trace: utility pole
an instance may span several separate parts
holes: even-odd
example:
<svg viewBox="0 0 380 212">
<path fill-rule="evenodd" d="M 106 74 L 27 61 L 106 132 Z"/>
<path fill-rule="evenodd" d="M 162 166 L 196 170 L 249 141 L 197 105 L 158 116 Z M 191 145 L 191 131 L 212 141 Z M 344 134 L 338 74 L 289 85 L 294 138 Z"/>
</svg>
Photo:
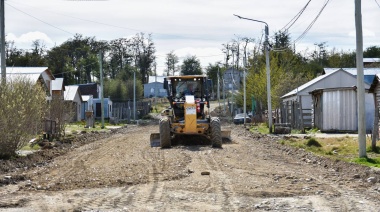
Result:
<svg viewBox="0 0 380 212">
<path fill-rule="evenodd" d="M 238 18 L 252 21 L 257 22 L 264 23 L 265 25 L 265 46 L 266 62 L 266 66 L 267 84 L 267 92 L 268 110 L 268 119 L 269 129 L 269 133 L 272 133 L 272 109 L 271 102 L 270 75 L 269 53 L 269 43 L 268 39 L 269 35 L 269 27 L 267 23 L 263 21 L 254 19 L 246 18 L 234 14 L 234 16 L 238 17 Z"/>
<path fill-rule="evenodd" d="M 222 79 L 223 84 L 222 88 L 223 98 L 223 107 L 224 105 L 223 109 L 224 115 L 226 110 L 226 105 L 225 98 L 226 100 L 225 91 L 225 85 L 224 76 Z"/>
<path fill-rule="evenodd" d="M 134 70 L 133 74 L 134 72 L 134 76 L 133 91 L 133 98 L 134 98 L 133 102 L 134 106 L 133 105 L 134 109 L 134 121 L 136 121 L 136 73 Z"/>
<path fill-rule="evenodd" d="M 104 103 L 103 86 L 103 78 L 102 61 L 102 53 L 100 50 L 99 54 L 99 58 L 100 72 L 100 78 L 101 90 L 100 94 L 101 102 L 101 128 L 104 129 Z"/>
<path fill-rule="evenodd" d="M 244 116 L 244 127 L 246 124 L 246 115 L 247 117 L 246 110 L 246 56 L 245 54 L 244 61 L 243 76 L 243 82 L 244 98 L 243 108 Z"/>
<path fill-rule="evenodd" d="M 1 15 L 0 26 L 1 33 L 0 31 L 1 41 L 1 53 L 0 51 L 1 57 L 0 55 L 1 63 L 1 73 L 2 83 L 6 84 L 6 70 L 5 51 L 5 16 L 4 1 L 6 0 L 0 0 L 0 11 Z"/>
<path fill-rule="evenodd" d="M 355 0 L 355 15 L 356 37 L 356 52 L 357 74 L 357 82 L 358 116 L 358 131 L 359 153 L 360 158 L 366 157 L 366 137 L 365 132 L 366 134 L 365 105 L 365 90 L 364 86 L 363 49 L 363 42 L 362 25 L 361 4 L 361 0 Z"/>
<path fill-rule="evenodd" d="M 222 63 L 218 62 L 217 65 L 218 65 L 217 80 L 217 96 L 219 107 L 220 110 L 220 64 Z"/>
</svg>

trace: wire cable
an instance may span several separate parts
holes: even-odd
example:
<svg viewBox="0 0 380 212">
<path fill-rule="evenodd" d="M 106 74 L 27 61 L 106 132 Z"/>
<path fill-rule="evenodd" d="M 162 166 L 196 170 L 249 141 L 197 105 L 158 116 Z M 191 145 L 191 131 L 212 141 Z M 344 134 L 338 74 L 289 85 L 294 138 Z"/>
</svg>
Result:
<svg viewBox="0 0 380 212">
<path fill-rule="evenodd" d="M 331 0 L 326 0 L 324 4 L 321 9 L 317 15 L 305 30 L 297 39 L 295 39 L 294 43 L 296 43 L 303 39 L 314 24 L 320 16 L 323 11 L 329 2 Z"/>
<path fill-rule="evenodd" d="M 6 3 L 7 5 L 20 12 L 25 14 L 26 15 L 31 17 L 37 20 L 50 26 L 59 30 L 67 33 L 72 35 L 76 35 L 75 34 L 60 28 L 44 21 L 25 12 L 7 3 Z"/>
<path fill-rule="evenodd" d="M 379 7 L 380 9 L 380 4 L 376 1 L 378 0 L 375 0 L 376 3 Z"/>
<path fill-rule="evenodd" d="M 281 30 L 282 31 L 288 31 L 295 23 L 300 17 L 306 9 L 309 4 L 312 1 L 310 0 L 309 0 L 305 6 L 289 21 Z"/>
</svg>

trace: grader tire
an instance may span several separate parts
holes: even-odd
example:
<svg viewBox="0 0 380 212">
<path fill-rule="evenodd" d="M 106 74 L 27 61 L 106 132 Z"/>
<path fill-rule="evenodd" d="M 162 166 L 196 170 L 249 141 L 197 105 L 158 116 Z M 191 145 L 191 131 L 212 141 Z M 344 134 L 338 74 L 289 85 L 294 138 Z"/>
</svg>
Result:
<svg viewBox="0 0 380 212">
<path fill-rule="evenodd" d="M 217 148 L 221 148 L 222 146 L 222 142 L 221 127 L 219 118 L 215 117 L 212 117 L 210 122 L 211 136 L 212 147 Z"/>
<path fill-rule="evenodd" d="M 160 139 L 160 144 L 161 148 L 170 148 L 171 146 L 170 129 L 170 124 L 168 118 L 162 118 L 159 123 Z"/>
</svg>

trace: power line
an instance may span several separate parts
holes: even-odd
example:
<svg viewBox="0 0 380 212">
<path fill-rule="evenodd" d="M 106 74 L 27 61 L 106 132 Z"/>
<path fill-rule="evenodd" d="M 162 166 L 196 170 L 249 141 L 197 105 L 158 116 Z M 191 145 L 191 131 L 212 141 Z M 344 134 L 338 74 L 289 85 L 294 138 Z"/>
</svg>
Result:
<svg viewBox="0 0 380 212">
<path fill-rule="evenodd" d="M 380 4 L 376 1 L 378 0 L 375 0 L 376 3 L 379 7 L 380 9 Z"/>
<path fill-rule="evenodd" d="M 54 12 L 54 14 L 60 14 L 58 15 L 69 17 L 75 19 L 84 21 L 98 24 L 115 28 L 130 30 L 134 31 L 141 32 L 148 34 L 166 36 L 168 36 L 172 38 L 184 38 L 193 39 L 209 41 L 214 39 L 211 38 L 207 38 L 200 36 L 195 37 L 189 36 L 185 36 L 170 34 L 159 33 L 151 32 L 146 31 L 133 28 L 126 27 L 110 24 L 102 22 L 95 21 L 91 20 L 68 15 L 60 13 Z M 15 7 L 8 4 L 6 5 L 8 5 L 19 11 L 40 21 L 53 27 L 71 34 L 74 35 L 74 34 L 61 29 L 50 24 L 27 13 L 20 10 Z M 34 8 L 36 8 L 36 7 L 27 4 L 23 4 L 25 5 Z M 47 10 L 43 10 L 45 11 L 52 12 L 48 10 Z M 90 1 L 88 0 L 81 0 L 84 1 Z M 40 10 L 40 8 L 37 8 L 38 9 Z M 74 1 L 76 0 L 71 0 Z"/>
<path fill-rule="evenodd" d="M 297 39 L 295 39 L 294 43 L 296 43 L 305 37 L 308 32 L 312 27 L 319 17 L 329 2 L 331 0 L 329 0 L 325 1 L 325 2 L 321 9 L 317 15 L 305 30 Z"/>
<path fill-rule="evenodd" d="M 309 0 L 305 6 L 289 21 L 281 30 L 282 31 L 284 31 L 285 28 L 285 31 L 288 31 L 295 23 L 303 13 L 304 12 L 311 1 L 312 0 Z"/>
<path fill-rule="evenodd" d="M 72 35 L 76 35 L 70 32 L 60 28 L 44 21 L 25 12 L 7 3 L 6 3 L 7 5 L 20 12 L 25 14 L 26 15 L 31 17 L 37 20 L 50 26 L 59 30 L 67 33 Z"/>
</svg>

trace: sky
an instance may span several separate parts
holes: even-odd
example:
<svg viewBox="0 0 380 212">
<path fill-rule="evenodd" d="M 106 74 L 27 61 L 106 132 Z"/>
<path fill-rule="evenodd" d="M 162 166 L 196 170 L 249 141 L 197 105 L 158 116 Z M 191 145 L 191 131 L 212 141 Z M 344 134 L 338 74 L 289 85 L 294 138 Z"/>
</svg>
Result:
<svg viewBox="0 0 380 212">
<path fill-rule="evenodd" d="M 179 57 L 181 65 L 183 59 L 189 56 L 196 56 L 204 67 L 224 60 L 222 45 L 242 37 L 254 38 L 257 44 L 263 36 L 265 26 L 263 23 L 240 19 L 232 14 L 266 22 L 269 27 L 269 36 L 283 29 L 301 10 L 310 1 L 308 0 L 212 0 L 48 0 L 5 0 L 5 32 L 7 41 L 14 41 L 17 48 L 26 49 L 31 48 L 32 41 L 40 39 L 48 49 L 61 44 L 71 38 L 77 33 L 100 40 L 111 40 L 124 37 L 131 37 L 141 32 L 151 35 L 156 48 L 158 75 L 163 73 L 166 54 L 172 51 Z M 334 48 L 340 51 L 351 51 L 356 49 L 355 27 L 355 0 L 311 0 L 306 9 L 293 25 L 288 30 L 292 40 L 296 40 L 308 27 L 320 13 L 319 17 L 304 37 L 295 43 L 296 51 L 306 55 L 317 48 L 315 44 L 325 42 L 328 50 Z M 363 40 L 364 49 L 370 46 L 380 46 L 380 0 L 362 0 Z M 326 2 L 326 7 L 319 13 Z"/>
</svg>

